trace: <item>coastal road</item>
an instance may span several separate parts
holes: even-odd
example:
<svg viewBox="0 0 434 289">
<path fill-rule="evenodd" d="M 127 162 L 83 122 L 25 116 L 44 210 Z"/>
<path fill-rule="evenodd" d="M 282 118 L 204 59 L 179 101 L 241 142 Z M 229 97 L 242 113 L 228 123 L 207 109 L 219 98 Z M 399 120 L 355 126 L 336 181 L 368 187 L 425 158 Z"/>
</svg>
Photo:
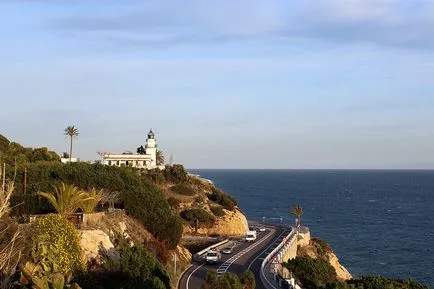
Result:
<svg viewBox="0 0 434 289">
<path fill-rule="evenodd" d="M 257 289 L 265 289 L 259 277 L 259 272 L 262 262 L 266 255 L 274 249 L 288 232 L 288 229 L 277 227 L 266 227 L 266 232 L 258 232 L 257 240 L 252 243 L 248 243 L 236 240 L 232 241 L 223 247 L 229 246 L 233 246 L 232 254 L 223 254 L 220 263 L 215 265 L 209 265 L 204 262 L 200 263 L 194 263 L 183 275 L 179 283 L 179 289 L 200 289 L 205 282 L 206 274 L 209 270 L 217 270 L 217 274 L 223 274 L 226 272 L 231 272 L 239 275 L 246 270 L 249 269 L 255 274 Z"/>
</svg>

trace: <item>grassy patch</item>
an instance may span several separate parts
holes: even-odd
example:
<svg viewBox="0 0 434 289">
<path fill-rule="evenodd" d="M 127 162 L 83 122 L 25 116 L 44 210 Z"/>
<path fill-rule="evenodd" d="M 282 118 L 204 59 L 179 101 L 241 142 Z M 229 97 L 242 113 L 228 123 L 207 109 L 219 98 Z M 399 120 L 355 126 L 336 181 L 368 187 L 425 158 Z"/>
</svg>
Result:
<svg viewBox="0 0 434 289">
<path fill-rule="evenodd" d="M 171 187 L 170 190 L 175 193 L 181 195 L 188 196 L 192 196 L 196 194 L 196 193 L 190 185 L 185 183 L 181 183 L 183 184 L 178 184 Z"/>
</svg>

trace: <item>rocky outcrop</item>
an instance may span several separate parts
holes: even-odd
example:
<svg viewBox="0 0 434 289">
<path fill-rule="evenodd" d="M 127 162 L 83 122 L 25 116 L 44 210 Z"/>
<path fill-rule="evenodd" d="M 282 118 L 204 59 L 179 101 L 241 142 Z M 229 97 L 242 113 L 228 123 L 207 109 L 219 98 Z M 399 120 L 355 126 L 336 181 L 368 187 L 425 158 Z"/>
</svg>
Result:
<svg viewBox="0 0 434 289">
<path fill-rule="evenodd" d="M 109 235 L 103 231 L 98 229 L 96 230 L 80 230 L 80 245 L 82 249 L 82 259 L 87 262 L 93 259 L 98 259 L 102 251 L 107 252 L 114 248 L 113 244 L 110 240 Z"/>
<path fill-rule="evenodd" d="M 349 272 L 339 261 L 336 255 L 328 244 L 323 241 L 319 239 L 315 238 L 310 239 L 310 236 L 308 241 L 307 238 L 299 239 L 298 245 L 297 256 L 308 256 L 315 259 L 320 258 L 325 260 L 336 270 L 337 278 L 341 281 L 352 279 L 352 275 Z"/>
<path fill-rule="evenodd" d="M 217 218 L 215 224 L 210 228 L 199 228 L 197 232 L 198 235 L 212 236 L 216 235 L 221 236 L 238 236 L 245 235 L 248 229 L 248 223 L 246 218 L 244 214 L 238 210 L 232 211 L 225 210 L 225 216 Z M 189 235 L 195 233 L 195 228 L 191 226 L 185 225 L 184 228 L 184 234 Z"/>
<path fill-rule="evenodd" d="M 352 276 L 346 268 L 341 264 L 340 263 L 337 257 L 334 253 L 329 253 L 328 256 L 328 260 L 331 265 L 335 268 L 337 275 L 338 279 L 342 281 L 352 279 Z"/>
</svg>

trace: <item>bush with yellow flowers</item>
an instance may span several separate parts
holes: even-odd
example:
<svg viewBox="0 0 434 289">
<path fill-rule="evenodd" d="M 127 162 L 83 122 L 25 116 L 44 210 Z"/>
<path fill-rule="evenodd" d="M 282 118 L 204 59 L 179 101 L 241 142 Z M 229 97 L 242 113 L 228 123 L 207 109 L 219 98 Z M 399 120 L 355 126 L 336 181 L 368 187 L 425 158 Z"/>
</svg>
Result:
<svg viewBox="0 0 434 289">
<path fill-rule="evenodd" d="M 79 239 L 78 234 L 73 224 L 60 215 L 56 214 L 49 214 L 38 219 L 36 225 L 36 237 L 34 240 L 33 253 L 32 251 L 33 262 L 37 264 L 44 264 L 43 269 L 60 273 L 66 276 L 69 275 L 73 275 L 84 269 L 80 259 L 80 253 L 81 249 L 79 243 Z M 47 250 L 46 246 L 41 246 L 41 244 L 48 244 L 51 249 L 50 255 L 53 257 L 47 258 L 46 254 L 41 254 L 40 250 Z"/>
</svg>

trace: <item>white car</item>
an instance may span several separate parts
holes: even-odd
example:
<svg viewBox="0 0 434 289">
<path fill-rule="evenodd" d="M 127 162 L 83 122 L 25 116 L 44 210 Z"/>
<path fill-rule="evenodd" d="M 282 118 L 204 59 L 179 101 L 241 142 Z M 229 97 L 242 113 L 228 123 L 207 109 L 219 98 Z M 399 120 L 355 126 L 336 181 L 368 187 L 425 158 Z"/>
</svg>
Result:
<svg viewBox="0 0 434 289">
<path fill-rule="evenodd" d="M 267 230 L 263 227 L 260 227 L 259 230 L 260 232 L 264 232 Z"/>
<path fill-rule="evenodd" d="M 246 235 L 245 240 L 247 242 L 254 242 L 256 240 L 257 236 L 256 231 L 248 231 Z"/>
<path fill-rule="evenodd" d="M 206 262 L 209 264 L 215 264 L 219 262 L 221 257 L 220 253 L 214 250 L 211 250 L 207 252 L 206 257 Z"/>
</svg>

